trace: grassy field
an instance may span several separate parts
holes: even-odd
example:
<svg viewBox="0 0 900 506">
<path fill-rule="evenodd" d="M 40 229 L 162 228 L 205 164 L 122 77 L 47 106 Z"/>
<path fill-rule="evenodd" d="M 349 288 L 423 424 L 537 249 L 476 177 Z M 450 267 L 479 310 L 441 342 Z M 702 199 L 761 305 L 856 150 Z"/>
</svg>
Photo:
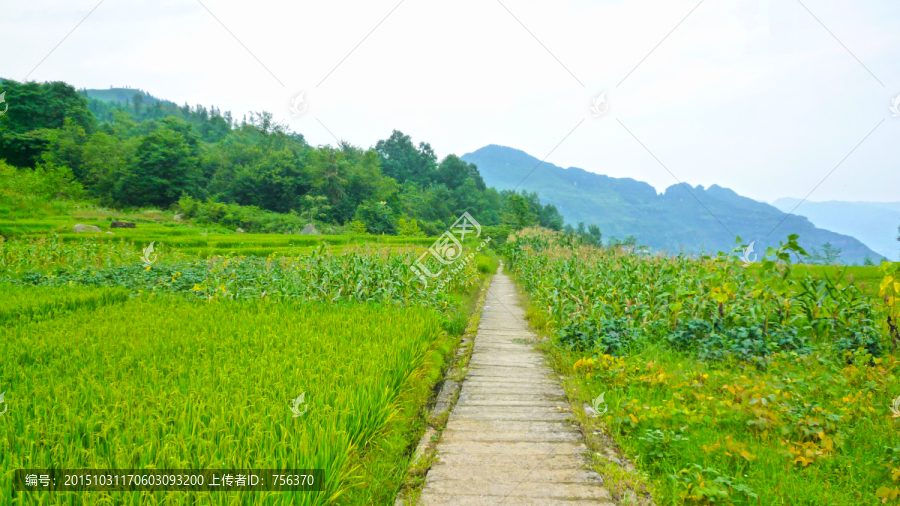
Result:
<svg viewBox="0 0 900 506">
<path fill-rule="evenodd" d="M 598 456 L 593 464 L 619 495 L 629 483 L 640 492 L 652 494 L 657 504 L 824 505 L 896 504 L 900 493 L 900 445 L 896 437 L 900 421 L 891 414 L 892 399 L 900 395 L 900 363 L 886 316 L 897 319 L 897 265 L 850 268 L 856 281 L 835 281 L 834 267 L 790 268 L 789 264 L 769 262 L 747 270 L 732 259 L 641 258 L 614 250 L 594 250 L 562 246 L 551 234 L 523 234 L 505 252 L 515 275 L 529 296 L 531 323 L 553 337 L 546 346 L 570 393 L 580 403 L 598 399 L 599 418 L 583 417 L 586 423 L 608 433 L 646 478 L 635 486 L 634 478 L 623 478 L 616 465 Z"/>
<path fill-rule="evenodd" d="M 44 287 L 21 287 L 0 283 L 0 298 L 3 302 L 0 312 L 0 325 L 11 326 L 28 322 L 54 318 L 68 312 L 82 309 L 91 310 L 96 310 L 108 305 L 128 301 L 128 291 L 120 288 L 90 288 L 74 287 L 64 290 L 60 290 Z"/>
<path fill-rule="evenodd" d="M 262 256 L 267 256 L 274 253 L 280 255 L 309 251 L 326 244 L 337 249 L 355 246 L 371 245 L 376 246 L 407 246 L 422 247 L 430 245 L 435 239 L 391 236 L 357 235 L 241 234 L 211 227 L 198 226 L 161 220 L 137 223 L 134 229 L 109 229 L 110 221 L 90 220 L 80 220 L 70 217 L 51 217 L 31 220 L 0 220 L 0 234 L 12 238 L 33 239 L 56 235 L 63 242 L 88 242 L 124 244 L 136 250 L 155 242 L 161 248 L 167 248 L 189 256 L 206 257 L 214 255 L 236 254 Z M 98 226 L 102 232 L 89 232 L 75 233 L 72 226 L 77 223 Z"/>
<path fill-rule="evenodd" d="M 262 301 L 195 303 L 178 298 L 154 297 L 119 303 L 97 311 L 77 310 L 53 320 L 18 325 L 2 332 L 0 352 L 5 358 L 0 383 L 6 386 L 10 409 L 3 421 L 1 469 L 11 470 L 40 463 L 66 468 L 204 468 L 325 469 L 326 490 L 316 493 L 253 495 L 253 502 L 264 504 L 326 504 L 360 483 L 358 463 L 367 446 L 374 443 L 398 409 L 403 393 L 428 380 L 428 362 L 439 363 L 441 358 L 429 356 L 447 337 L 436 314 L 423 308 L 399 310 L 376 306 L 329 307 L 285 304 Z M 141 504 L 186 503 L 198 499 L 182 493 L 147 494 L 140 499 Z M 288 402 L 304 392 L 308 415 L 293 419 Z M 0 496 L 10 497 L 10 473 L 0 479 Z M 103 493 L 79 496 L 81 504 L 104 502 Z M 215 504 L 225 504 L 235 499 L 213 494 Z M 70 499 L 57 493 L 57 504 Z"/>
<path fill-rule="evenodd" d="M 484 278 L 496 268 L 497 256 L 485 250 L 452 277 L 442 290 L 424 290 L 409 267 L 432 239 L 371 236 L 310 236 L 271 234 L 239 234 L 196 227 L 150 213 L 135 229 L 117 229 L 106 235 L 107 221 L 50 213 L 30 221 L 19 215 L 0 223 L 7 240 L 0 245 L 0 388 L 9 410 L 0 420 L 0 497 L 12 497 L 12 504 L 251 504 L 346 505 L 391 504 L 405 475 L 412 449 L 424 429 L 423 411 L 465 326 Z M 322 492 L 227 494 L 89 492 L 85 493 L 13 494 L 11 481 L 15 468 L 69 468 L 325 469 L 325 488 Z M 104 233 L 73 234 L 71 222 L 100 225 Z M 293 417 L 288 405 L 303 392 L 307 411 L 302 417 Z M 140 260 L 142 250 L 153 240 L 157 260 L 148 267 Z"/>
</svg>

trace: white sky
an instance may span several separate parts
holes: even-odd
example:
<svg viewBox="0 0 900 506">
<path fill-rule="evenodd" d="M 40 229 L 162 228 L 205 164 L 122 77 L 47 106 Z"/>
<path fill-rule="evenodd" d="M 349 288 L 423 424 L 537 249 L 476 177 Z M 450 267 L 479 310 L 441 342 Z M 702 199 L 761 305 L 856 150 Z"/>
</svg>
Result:
<svg viewBox="0 0 900 506">
<path fill-rule="evenodd" d="M 335 144 L 332 134 L 367 148 L 397 129 L 433 146 L 439 155 L 467 153 L 490 143 L 511 146 L 543 159 L 581 120 L 585 120 L 546 160 L 616 177 L 632 177 L 663 189 L 676 181 L 622 126 L 626 127 L 682 182 L 720 185 L 759 200 L 805 196 L 871 132 L 875 130 L 812 195 L 809 200 L 900 201 L 900 120 L 887 109 L 900 93 L 900 1 L 831 0 L 727 0 L 689 0 L 454 0 L 371 0 L 367 1 L 201 0 L 222 25 L 196 0 L 106 0 L 31 73 L 28 80 L 62 80 L 81 88 L 135 87 L 174 102 L 217 106 L 239 118 L 248 111 L 270 110 L 314 144 Z M 0 76 L 21 81 L 96 6 L 99 0 L 0 0 L 2 18 Z M 606 90 L 610 111 L 597 119 L 590 114 L 591 99 Z M 309 111 L 294 119 L 288 109 L 292 97 L 304 90 Z"/>
</svg>

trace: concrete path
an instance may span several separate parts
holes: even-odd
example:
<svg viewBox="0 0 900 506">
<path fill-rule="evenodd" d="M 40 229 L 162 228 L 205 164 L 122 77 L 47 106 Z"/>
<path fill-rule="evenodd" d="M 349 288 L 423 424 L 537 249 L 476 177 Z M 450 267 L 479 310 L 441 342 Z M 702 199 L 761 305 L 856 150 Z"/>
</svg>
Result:
<svg viewBox="0 0 900 506">
<path fill-rule="evenodd" d="M 523 309 L 517 302 L 515 285 L 501 270 L 492 280 L 477 334 L 467 375 L 462 385 L 459 399 L 449 418 L 437 449 L 438 459 L 428 471 L 419 504 L 423 506 L 479 506 L 483 505 L 546 506 L 613 505 L 600 476 L 589 468 L 589 453 L 574 422 L 564 393 L 550 367 L 530 341 L 538 337 L 527 328 Z"/>
</svg>

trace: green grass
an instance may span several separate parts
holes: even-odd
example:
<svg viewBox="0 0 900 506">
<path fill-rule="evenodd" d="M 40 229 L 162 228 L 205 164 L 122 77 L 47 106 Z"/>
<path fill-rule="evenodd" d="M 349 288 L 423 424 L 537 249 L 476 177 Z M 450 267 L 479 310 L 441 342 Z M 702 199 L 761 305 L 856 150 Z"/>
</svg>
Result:
<svg viewBox="0 0 900 506">
<path fill-rule="evenodd" d="M 395 453 L 367 454 L 369 446 L 378 447 L 391 420 L 400 413 L 416 414 L 428 396 L 421 384 L 435 381 L 432 351 L 443 341 L 441 319 L 432 310 L 360 305 L 322 306 L 257 301 L 194 302 L 154 295 L 93 311 L 77 311 L 48 321 L 25 323 L 0 330 L 0 390 L 5 390 L 9 409 L 0 424 L 0 497 L 14 497 L 13 504 L 67 504 L 77 499 L 69 494 L 11 496 L 12 469 L 51 466 L 63 468 L 325 468 L 327 489 L 321 493 L 255 494 L 241 498 L 221 493 L 202 497 L 186 493 L 82 493 L 77 498 L 78 504 L 103 504 L 113 501 L 146 504 L 234 504 L 326 504 L 365 482 L 361 463 L 401 477 L 404 464 Z M 309 412 L 301 418 L 293 418 L 287 404 L 304 391 Z"/>
<path fill-rule="evenodd" d="M 600 357 L 590 365 L 574 365 L 587 356 L 555 347 L 551 348 L 558 370 L 568 378 L 567 390 L 585 403 L 603 393 L 609 411 L 602 420 L 626 455 L 652 479 L 657 504 L 707 504 L 695 496 L 702 480 L 710 494 L 717 489 L 725 504 L 856 505 L 881 504 L 874 494 L 881 487 L 897 487 L 891 478 L 891 447 L 900 451 L 895 435 L 898 427 L 888 411 L 900 371 L 900 362 L 891 356 L 873 368 L 820 361 L 818 354 L 799 357 L 788 355 L 776 357 L 766 370 L 705 362 L 658 345 L 644 345 L 623 358 Z M 713 484 L 719 475 L 731 481 L 731 486 Z M 746 486 L 757 498 L 738 490 Z M 697 478 L 695 464 L 704 469 Z M 900 468 L 895 452 L 893 468 Z M 835 445 L 831 451 L 824 442 Z"/>
<path fill-rule="evenodd" d="M 92 310 L 99 310 L 105 306 L 125 302 L 128 298 L 128 291 L 120 288 L 96 288 L 74 287 L 63 289 L 56 289 L 44 287 L 21 287 L 8 284 L 0 283 L 0 300 L 4 301 L 0 309 L 0 325 L 15 325 L 30 321 L 54 318 L 72 311 L 83 309 Z"/>
<path fill-rule="evenodd" d="M 26 243 L 42 242 L 53 233 L 63 243 L 75 245 L 82 244 L 97 244 L 127 248 L 135 254 L 153 242 L 156 249 L 167 249 L 183 256 L 206 258 L 216 255 L 246 255 L 250 256 L 289 255 L 309 252 L 323 245 L 327 245 L 338 251 L 368 246 L 380 248 L 412 248 L 423 249 L 434 242 L 434 238 L 368 235 L 307 235 L 285 234 L 257 234 L 226 232 L 220 229 L 165 221 L 138 222 L 135 229 L 109 229 L 110 220 L 88 220 L 75 218 L 70 215 L 37 219 L 9 220 L 0 219 L 0 234 L 10 238 L 11 242 Z M 95 232 L 74 233 L 72 226 L 77 223 L 98 226 L 103 231 Z"/>
<path fill-rule="evenodd" d="M 820 278 L 827 276 L 833 279 L 842 279 L 848 282 L 853 282 L 864 289 L 867 293 L 874 294 L 878 289 L 878 285 L 884 277 L 880 270 L 880 266 L 835 266 L 813 265 L 809 266 L 801 265 L 795 267 L 795 276 L 804 276 L 808 275 Z"/>
</svg>

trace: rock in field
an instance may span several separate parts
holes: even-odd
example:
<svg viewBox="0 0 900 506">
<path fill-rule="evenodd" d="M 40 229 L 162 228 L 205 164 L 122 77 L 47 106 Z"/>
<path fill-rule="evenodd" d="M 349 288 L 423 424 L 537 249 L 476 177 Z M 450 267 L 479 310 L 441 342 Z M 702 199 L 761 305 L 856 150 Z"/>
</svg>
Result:
<svg viewBox="0 0 900 506">
<path fill-rule="evenodd" d="M 79 224 L 73 226 L 74 233 L 91 232 L 101 232 L 101 230 L 98 226 Z"/>
<path fill-rule="evenodd" d="M 241 228 L 240 227 L 235 230 L 236 233 L 244 233 L 245 231 Z"/>
<path fill-rule="evenodd" d="M 111 224 L 110 228 L 135 228 L 136 224 L 134 222 L 114 221 Z"/>
<path fill-rule="evenodd" d="M 310 223 L 305 226 L 299 233 L 301 235 L 319 235 L 319 233 L 315 227 L 314 224 Z"/>
</svg>

